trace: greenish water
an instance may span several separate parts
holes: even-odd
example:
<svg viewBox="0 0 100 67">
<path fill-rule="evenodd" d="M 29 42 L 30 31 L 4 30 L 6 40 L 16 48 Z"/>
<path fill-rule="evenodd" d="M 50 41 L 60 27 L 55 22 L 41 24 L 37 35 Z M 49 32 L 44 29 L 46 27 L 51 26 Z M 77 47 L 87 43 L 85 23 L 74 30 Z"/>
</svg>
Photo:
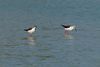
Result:
<svg viewBox="0 0 100 67">
<path fill-rule="evenodd" d="M 51 0 L 4 0 L 0 0 L 0 67 L 100 67 L 100 20 L 100 1 L 98 0 Z M 64 35 L 64 31 L 62 27 L 61 28 L 61 24 L 73 24 L 77 26 L 77 31 L 72 31 L 70 35 Z M 29 36 L 27 32 L 24 31 L 24 29 L 33 25 L 37 25 L 37 30 L 33 35 L 32 37 Z"/>
</svg>

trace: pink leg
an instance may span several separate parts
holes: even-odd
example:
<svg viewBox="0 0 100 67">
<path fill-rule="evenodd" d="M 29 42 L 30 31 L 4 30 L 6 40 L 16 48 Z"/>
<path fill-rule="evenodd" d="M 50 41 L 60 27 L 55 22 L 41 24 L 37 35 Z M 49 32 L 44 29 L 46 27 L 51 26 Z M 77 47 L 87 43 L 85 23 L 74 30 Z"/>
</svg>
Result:
<svg viewBox="0 0 100 67">
<path fill-rule="evenodd" d="M 64 33 L 66 35 L 70 34 L 68 32 L 68 31 L 65 30 Z"/>
</svg>

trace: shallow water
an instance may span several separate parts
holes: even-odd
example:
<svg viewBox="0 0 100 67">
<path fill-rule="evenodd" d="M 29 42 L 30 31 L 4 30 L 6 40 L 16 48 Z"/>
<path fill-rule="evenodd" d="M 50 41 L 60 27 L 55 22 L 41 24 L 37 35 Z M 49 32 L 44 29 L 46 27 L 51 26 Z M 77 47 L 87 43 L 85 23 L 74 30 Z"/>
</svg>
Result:
<svg viewBox="0 0 100 67">
<path fill-rule="evenodd" d="M 99 67 L 100 65 L 100 43 L 99 45 L 100 37 L 100 4 L 99 0 L 86 0 L 88 1 L 80 0 L 53 0 L 20 0 L 0 0 L 0 67 L 48 67 L 46 66 L 51 67 Z M 61 27 L 61 24 L 71 24 L 76 25 L 77 31 L 74 31 L 74 30 L 68 35 L 66 35 L 65 36 L 63 27 Z M 24 29 L 33 25 L 37 25 L 37 29 L 35 33 L 34 32 L 32 37 L 29 36 L 27 32 L 24 31 Z"/>
</svg>

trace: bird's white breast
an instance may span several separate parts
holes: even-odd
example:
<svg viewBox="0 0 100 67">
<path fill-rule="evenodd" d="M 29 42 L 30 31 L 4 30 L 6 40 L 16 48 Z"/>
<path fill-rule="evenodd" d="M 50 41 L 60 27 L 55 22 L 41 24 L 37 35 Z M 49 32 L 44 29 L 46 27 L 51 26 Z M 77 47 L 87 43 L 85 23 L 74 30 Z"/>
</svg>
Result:
<svg viewBox="0 0 100 67">
<path fill-rule="evenodd" d="M 27 32 L 31 33 L 35 32 L 36 27 L 33 28 Z"/>
</svg>

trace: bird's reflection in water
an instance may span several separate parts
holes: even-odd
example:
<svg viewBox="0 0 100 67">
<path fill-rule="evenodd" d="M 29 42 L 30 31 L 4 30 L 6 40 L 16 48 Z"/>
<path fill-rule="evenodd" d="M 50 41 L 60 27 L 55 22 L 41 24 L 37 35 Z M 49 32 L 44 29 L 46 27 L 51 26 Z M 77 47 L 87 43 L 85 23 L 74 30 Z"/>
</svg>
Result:
<svg viewBox="0 0 100 67">
<path fill-rule="evenodd" d="M 26 42 L 30 45 L 35 45 L 36 44 L 36 40 L 35 36 L 29 36 L 27 37 L 26 37 L 23 39 L 27 41 Z"/>
<path fill-rule="evenodd" d="M 29 44 L 31 45 L 35 45 L 35 39 L 36 41 L 35 37 L 31 36 L 28 36 L 27 39 Z"/>
<path fill-rule="evenodd" d="M 70 34 L 65 32 L 64 35 L 65 39 L 74 39 L 74 37 Z"/>
</svg>

